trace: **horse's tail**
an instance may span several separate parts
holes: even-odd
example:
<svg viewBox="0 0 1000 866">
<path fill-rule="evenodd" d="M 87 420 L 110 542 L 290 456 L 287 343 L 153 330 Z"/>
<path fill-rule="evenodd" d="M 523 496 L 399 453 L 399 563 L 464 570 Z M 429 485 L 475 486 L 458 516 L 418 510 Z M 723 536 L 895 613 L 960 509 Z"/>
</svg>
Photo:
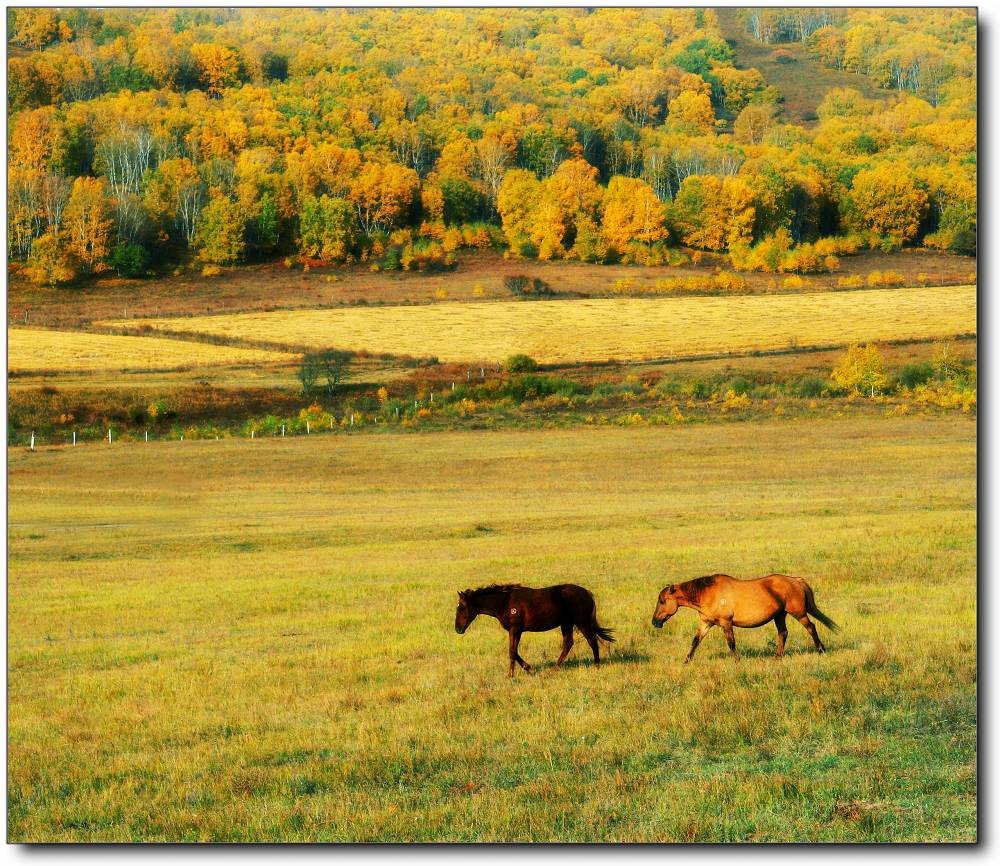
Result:
<svg viewBox="0 0 1000 866">
<path fill-rule="evenodd" d="M 807 582 L 803 581 L 805 587 L 806 605 L 807 613 L 812 616 L 829 629 L 834 632 L 840 631 L 840 627 L 837 623 L 820 611 L 815 601 L 813 591 Z"/>
<path fill-rule="evenodd" d="M 596 613 L 596 604 L 593 609 L 592 618 L 592 629 L 599 639 L 608 642 L 615 642 L 615 638 L 613 636 L 613 630 L 602 627 L 598 623 Z"/>
</svg>

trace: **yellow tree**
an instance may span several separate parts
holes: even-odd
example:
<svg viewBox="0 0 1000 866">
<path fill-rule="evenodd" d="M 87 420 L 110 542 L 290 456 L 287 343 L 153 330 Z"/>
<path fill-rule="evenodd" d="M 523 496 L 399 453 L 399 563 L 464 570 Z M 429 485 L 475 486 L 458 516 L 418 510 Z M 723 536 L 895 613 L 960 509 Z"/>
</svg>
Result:
<svg viewBox="0 0 1000 866">
<path fill-rule="evenodd" d="M 851 187 L 848 220 L 852 227 L 862 232 L 869 232 L 897 246 L 914 238 L 928 209 L 928 195 L 917 183 L 911 173 L 896 163 L 884 162 L 872 168 L 860 171 L 855 177 Z"/>
<path fill-rule="evenodd" d="M 845 389 L 856 393 L 867 394 L 873 398 L 877 391 L 884 389 L 888 382 L 882 358 L 876 346 L 871 344 L 862 347 L 854 343 L 831 373 L 831 377 L 836 384 Z"/>
<path fill-rule="evenodd" d="M 696 248 L 718 251 L 737 245 L 749 243 L 752 237 L 755 214 L 753 191 L 743 178 L 728 176 L 722 179 L 712 176 L 691 175 L 684 180 L 675 198 L 672 209 L 673 224 L 683 243 Z"/>
<path fill-rule="evenodd" d="M 707 93 L 690 91 L 681 91 L 670 104 L 669 111 L 669 119 L 672 125 L 681 130 L 688 130 L 701 134 L 706 134 L 714 130 L 715 118 L 710 99 Z"/>
<path fill-rule="evenodd" d="M 734 138 L 740 142 L 752 145 L 758 145 L 762 143 L 767 132 L 775 125 L 777 110 L 773 104 L 747 104 L 740 112 L 735 121 L 733 127 Z"/>
<path fill-rule="evenodd" d="M 502 226 L 510 247 L 515 253 L 527 254 L 526 245 L 532 243 L 532 238 L 535 233 L 535 212 L 541 199 L 542 186 L 533 172 L 523 169 L 512 169 L 506 173 L 498 190 L 496 201 L 496 207 L 502 221 Z"/>
<path fill-rule="evenodd" d="M 34 241 L 25 269 L 27 275 L 34 283 L 51 287 L 74 280 L 76 274 L 76 264 L 72 256 L 53 233 L 47 232 Z"/>
<path fill-rule="evenodd" d="M 410 209 L 420 186 L 419 177 L 414 170 L 393 163 L 383 164 L 370 162 L 365 164 L 350 184 L 347 197 L 355 205 L 359 224 L 369 238 L 376 229 L 388 232 L 403 220 Z"/>
<path fill-rule="evenodd" d="M 663 206 L 650 186 L 642 179 L 614 176 L 610 181 L 604 195 L 602 205 L 602 234 L 610 248 L 622 253 L 631 242 L 650 244 L 667 238 L 668 234 Z"/>
<path fill-rule="evenodd" d="M 97 272 L 105 268 L 103 261 L 110 251 L 110 231 L 112 223 L 108 198 L 104 180 L 100 178 L 79 177 L 74 181 L 73 188 L 63 214 L 64 237 L 67 249 L 81 264 L 84 269 L 90 272 Z"/>
<path fill-rule="evenodd" d="M 236 84 L 238 80 L 240 63 L 237 54 L 231 49 L 226 46 L 213 43 L 197 43 L 191 46 L 191 54 L 197 64 L 201 81 L 205 85 L 212 96 L 221 96 L 223 90 Z"/>
</svg>

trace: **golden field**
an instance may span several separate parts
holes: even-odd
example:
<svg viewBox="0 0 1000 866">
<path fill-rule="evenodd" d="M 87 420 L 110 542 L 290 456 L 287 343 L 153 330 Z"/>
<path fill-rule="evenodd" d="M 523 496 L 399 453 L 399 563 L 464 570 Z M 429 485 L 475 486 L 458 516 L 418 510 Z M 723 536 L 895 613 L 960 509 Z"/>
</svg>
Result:
<svg viewBox="0 0 1000 866">
<path fill-rule="evenodd" d="M 9 328 L 8 333 L 8 371 L 56 371 L 61 372 L 139 370 L 161 371 L 189 367 L 247 365 L 261 363 L 277 364 L 295 362 L 295 356 L 287 353 L 224 346 L 155 337 L 123 336 L 26 328 Z"/>
<path fill-rule="evenodd" d="M 976 421 L 955 416 L 791 421 L 654 428 L 324 436 L 9 451 L 9 839 L 13 840 L 163 840 L 970 841 L 976 838 Z M 709 634 L 691 666 L 682 664 L 697 618 L 683 610 L 660 632 L 648 624 L 657 592 L 664 584 L 719 570 L 746 577 L 777 570 L 808 576 L 821 608 L 844 627 L 817 657 L 799 624 L 790 622 L 789 655 L 775 661 L 773 626 L 736 632 L 743 659 L 733 663 L 718 631 Z M 480 619 L 460 638 L 453 630 L 455 590 L 496 581 L 540 585 L 576 581 L 595 591 L 601 623 L 617 630 L 605 667 L 595 671 L 578 641 L 567 668 L 557 674 L 558 633 L 525 636 L 520 651 L 539 672 L 506 680 L 506 636 L 492 620 Z"/>
<path fill-rule="evenodd" d="M 328 347 L 422 357 L 436 357 L 443 361 L 498 361 L 514 353 L 525 353 L 544 363 L 640 359 L 743 353 L 748 351 L 845 344 L 850 342 L 943 337 L 976 331 L 976 285 L 753 296 L 651 299 L 641 298 L 589 299 L 523 302 L 443 303 L 421 306 L 265 312 L 140 321 L 157 330 L 194 332 L 238 340 L 265 341 L 295 347 Z M 113 326 L 134 325 L 136 321 L 102 323 Z"/>
</svg>

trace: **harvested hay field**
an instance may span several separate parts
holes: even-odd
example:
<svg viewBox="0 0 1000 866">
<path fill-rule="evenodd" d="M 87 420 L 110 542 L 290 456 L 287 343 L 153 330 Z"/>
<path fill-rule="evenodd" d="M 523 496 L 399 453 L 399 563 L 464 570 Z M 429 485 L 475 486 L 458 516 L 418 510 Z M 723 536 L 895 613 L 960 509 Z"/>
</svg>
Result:
<svg viewBox="0 0 1000 866">
<path fill-rule="evenodd" d="M 239 348 L 155 337 L 122 336 L 23 328 L 8 329 L 8 371 L 34 371 L 169 370 L 192 367 L 215 367 L 264 363 L 278 364 L 294 362 L 295 356 L 288 353 Z"/>
<path fill-rule="evenodd" d="M 569 301 L 500 302 L 335 310 L 299 310 L 156 320 L 145 323 L 155 329 L 204 333 L 229 339 L 264 341 L 292 346 L 331 347 L 421 357 L 435 356 L 443 361 L 496 361 L 522 351 L 544 363 L 686 357 L 846 344 L 850 342 L 932 338 L 975 332 L 976 326 L 976 285 L 750 297 L 589 299 Z"/>
</svg>

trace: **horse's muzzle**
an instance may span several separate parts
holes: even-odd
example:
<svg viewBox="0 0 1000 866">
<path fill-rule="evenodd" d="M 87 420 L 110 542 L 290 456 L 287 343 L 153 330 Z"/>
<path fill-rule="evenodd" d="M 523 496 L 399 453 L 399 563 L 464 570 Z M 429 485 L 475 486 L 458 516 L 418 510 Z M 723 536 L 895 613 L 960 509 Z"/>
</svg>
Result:
<svg viewBox="0 0 1000 866">
<path fill-rule="evenodd" d="M 456 625 L 455 628 L 456 632 L 460 635 L 464 634 L 465 628 L 460 627 Z"/>
<path fill-rule="evenodd" d="M 664 624 L 665 620 L 659 620 L 654 617 L 651 622 L 652 622 L 653 627 L 658 628 L 662 628 L 663 624 Z"/>
</svg>

